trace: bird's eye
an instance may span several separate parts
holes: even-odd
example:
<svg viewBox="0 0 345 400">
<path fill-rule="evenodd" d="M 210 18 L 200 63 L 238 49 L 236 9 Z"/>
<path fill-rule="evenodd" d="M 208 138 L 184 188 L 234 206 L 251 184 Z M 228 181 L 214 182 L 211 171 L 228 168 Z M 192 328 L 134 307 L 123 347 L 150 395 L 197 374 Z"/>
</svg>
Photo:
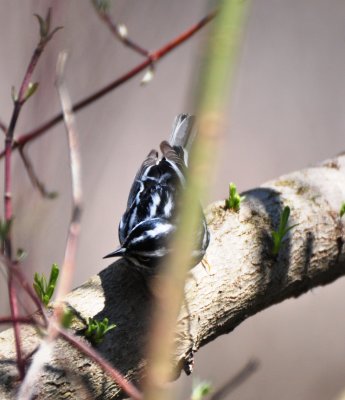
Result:
<svg viewBox="0 0 345 400">
<path fill-rule="evenodd" d="M 137 256 L 138 260 L 144 263 L 148 262 L 150 259 L 147 257 L 138 256 L 138 258 Z"/>
</svg>

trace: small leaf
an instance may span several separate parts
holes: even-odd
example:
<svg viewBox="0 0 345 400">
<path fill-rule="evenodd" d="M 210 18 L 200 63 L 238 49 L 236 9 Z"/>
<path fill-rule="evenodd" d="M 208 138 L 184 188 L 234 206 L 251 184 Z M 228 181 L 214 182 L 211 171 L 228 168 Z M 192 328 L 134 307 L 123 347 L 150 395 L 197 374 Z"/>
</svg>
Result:
<svg viewBox="0 0 345 400">
<path fill-rule="evenodd" d="M 49 280 L 49 284 L 44 274 L 39 275 L 37 272 L 34 275 L 34 279 L 33 286 L 36 293 L 41 300 L 44 305 L 48 305 L 54 293 L 59 273 L 59 268 L 57 264 L 52 264 Z"/>
<path fill-rule="evenodd" d="M 49 286 L 55 286 L 59 275 L 59 268 L 57 264 L 55 263 L 53 263 L 51 269 L 51 271 L 49 279 Z"/>
<path fill-rule="evenodd" d="M 39 23 L 41 44 L 44 44 L 50 40 L 58 30 L 62 29 L 62 27 L 57 27 L 50 31 L 51 19 L 51 8 L 49 8 L 48 11 L 46 18 L 44 19 L 39 15 L 38 14 L 34 14 L 34 15 L 37 19 Z"/>
<path fill-rule="evenodd" d="M 343 216 L 345 213 L 345 202 L 343 202 L 340 209 L 340 214 L 339 212 L 340 216 L 340 217 L 344 217 Z"/>
<path fill-rule="evenodd" d="M 43 297 L 41 288 L 39 284 L 35 281 L 33 284 L 33 287 L 37 295 L 42 302 L 43 302 Z"/>
<path fill-rule="evenodd" d="M 117 27 L 117 31 L 120 37 L 124 39 L 128 37 L 128 31 L 127 27 L 123 24 L 118 24 Z"/>
<path fill-rule="evenodd" d="M 154 71 L 152 67 L 149 67 L 149 68 L 144 75 L 142 79 L 140 84 L 142 85 L 142 86 L 147 84 L 153 80 L 154 75 Z"/>
<path fill-rule="evenodd" d="M 280 225 L 282 229 L 283 232 L 286 228 L 290 214 L 290 208 L 287 206 L 286 206 L 283 211 L 281 218 L 281 223 Z"/>
<path fill-rule="evenodd" d="M 33 15 L 37 18 L 39 24 L 39 28 L 40 34 L 41 39 L 45 38 L 47 34 L 47 29 L 46 22 L 40 15 L 36 14 Z"/>
<path fill-rule="evenodd" d="M 231 182 L 229 185 L 229 195 L 228 199 L 225 200 L 225 208 L 228 209 L 238 212 L 240 208 L 241 202 L 245 200 L 245 196 L 240 196 L 238 192 L 235 184 Z"/>
<path fill-rule="evenodd" d="M 286 206 L 281 214 L 278 228 L 276 231 L 272 231 L 271 234 L 273 242 L 272 255 L 277 256 L 280 250 L 282 242 L 287 233 L 292 229 L 298 225 L 299 224 L 295 224 L 291 226 L 287 226 L 290 215 L 290 207 Z"/>
<path fill-rule="evenodd" d="M 93 4 L 96 9 L 100 12 L 103 13 L 108 13 L 110 9 L 110 1 L 108 0 L 93 0 Z"/>
<path fill-rule="evenodd" d="M 34 83 L 30 82 L 26 91 L 23 97 L 23 102 L 27 101 L 37 90 L 39 85 L 39 83 L 37 82 Z"/>
<path fill-rule="evenodd" d="M 116 327 L 116 325 L 114 324 L 109 325 L 109 321 L 108 318 L 104 318 L 103 321 L 98 321 L 92 318 L 89 318 L 87 322 L 87 326 L 85 332 L 85 337 L 89 339 L 90 342 L 94 344 L 98 344 L 102 342 L 104 338 L 105 334 Z"/>
<path fill-rule="evenodd" d="M 43 297 L 43 302 L 46 307 L 49 303 L 50 298 L 46 293 Z"/>
<path fill-rule="evenodd" d="M 46 41 L 50 41 L 55 34 L 56 34 L 56 32 L 64 28 L 62 27 L 64 26 L 59 26 L 55 28 L 54 28 L 52 32 L 46 37 Z"/>
<path fill-rule="evenodd" d="M 193 389 L 191 397 L 191 400 L 201 400 L 206 396 L 211 393 L 211 392 L 213 389 L 211 383 L 210 383 L 206 381 L 201 381 L 203 382 L 198 383 Z"/>
<path fill-rule="evenodd" d="M 14 86 L 12 86 L 11 89 L 11 96 L 13 103 L 16 103 L 18 100 L 18 93 L 17 95 L 16 90 Z"/>
<path fill-rule="evenodd" d="M 60 194 L 56 191 L 52 191 L 54 192 L 50 192 L 47 194 L 47 198 L 50 199 L 54 199 L 58 197 L 59 195 Z"/>
<path fill-rule="evenodd" d="M 16 258 L 18 262 L 21 261 L 22 261 L 27 257 L 27 253 L 24 249 L 20 248 L 18 248 L 17 251 Z"/>
<path fill-rule="evenodd" d="M 74 318 L 74 314 L 72 310 L 71 309 L 66 307 L 65 309 L 64 307 L 62 318 L 61 316 L 61 321 L 60 321 L 62 326 L 66 329 L 70 327 L 73 319 Z"/>
</svg>

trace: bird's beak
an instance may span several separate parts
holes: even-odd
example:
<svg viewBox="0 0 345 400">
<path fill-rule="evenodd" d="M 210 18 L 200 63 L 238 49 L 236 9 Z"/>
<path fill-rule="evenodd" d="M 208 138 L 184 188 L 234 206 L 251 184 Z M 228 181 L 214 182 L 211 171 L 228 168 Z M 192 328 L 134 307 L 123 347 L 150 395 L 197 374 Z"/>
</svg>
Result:
<svg viewBox="0 0 345 400">
<path fill-rule="evenodd" d="M 122 247 L 119 248 L 113 252 L 110 253 L 103 257 L 103 259 L 114 257 L 117 257 L 123 255 L 125 253 L 126 249 Z"/>
</svg>

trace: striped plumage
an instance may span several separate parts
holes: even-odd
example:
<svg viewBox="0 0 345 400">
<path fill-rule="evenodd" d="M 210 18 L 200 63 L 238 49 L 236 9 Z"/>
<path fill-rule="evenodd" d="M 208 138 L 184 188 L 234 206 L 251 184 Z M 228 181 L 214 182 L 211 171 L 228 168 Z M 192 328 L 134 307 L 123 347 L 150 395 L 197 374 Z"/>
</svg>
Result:
<svg viewBox="0 0 345 400">
<path fill-rule="evenodd" d="M 160 146 L 162 155 L 160 159 L 156 150 L 151 151 L 143 163 L 136 176 L 128 197 L 127 208 L 119 224 L 119 232 L 120 248 L 109 254 L 103 258 L 122 256 L 127 258 L 134 264 L 141 267 L 153 267 L 163 259 L 170 251 L 170 240 L 176 229 L 181 192 L 185 186 L 185 175 L 188 162 L 188 150 L 193 140 L 195 133 L 193 127 L 195 118 L 187 114 L 180 114 L 175 121 L 169 142 L 163 141 Z M 209 234 L 202 211 L 200 206 L 200 226 L 197 233 L 197 246 L 192 255 L 194 266 L 203 258 L 209 242 Z"/>
</svg>

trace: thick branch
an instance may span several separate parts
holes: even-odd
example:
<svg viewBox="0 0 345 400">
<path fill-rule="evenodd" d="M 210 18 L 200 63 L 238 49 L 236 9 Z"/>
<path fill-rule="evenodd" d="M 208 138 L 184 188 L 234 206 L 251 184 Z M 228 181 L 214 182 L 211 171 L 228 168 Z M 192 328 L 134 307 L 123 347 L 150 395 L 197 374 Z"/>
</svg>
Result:
<svg viewBox="0 0 345 400">
<path fill-rule="evenodd" d="M 223 210 L 223 202 L 212 204 L 207 211 L 212 238 L 206 258 L 211 267 L 209 272 L 200 264 L 192 270 L 186 284 L 184 305 L 178 319 L 174 362 L 178 373 L 183 369 L 189 371 L 194 354 L 199 348 L 222 334 L 230 332 L 244 320 L 259 311 L 290 297 L 297 297 L 315 286 L 328 284 L 345 274 L 344 224 L 339 215 L 340 206 L 345 198 L 345 155 L 319 166 L 287 175 L 246 193 L 246 199 L 238 213 Z M 68 295 L 67 300 L 83 318 L 94 316 L 98 318 L 108 317 L 110 321 L 117 324 L 117 328 L 107 334 L 105 340 L 97 349 L 131 380 L 138 381 L 145 365 L 143 354 L 146 344 L 146 333 L 151 296 L 144 278 L 140 275 L 124 260 L 119 260 Z M 113 382 L 102 373 L 99 367 L 60 339 L 56 346 L 54 364 L 47 368 L 40 382 L 38 399 L 59 399 L 113 398 L 118 390 Z M 10 398 L 16 385 L 15 355 L 12 330 L 0 334 L 0 397 L 4 399 Z M 291 208 L 290 224 L 298 224 L 285 238 L 280 253 L 275 260 L 271 255 L 271 230 L 277 226 L 281 212 L 286 204 Z M 23 331 L 25 352 L 31 352 L 38 340 L 35 331 L 29 326 L 24 326 Z"/>
</svg>

